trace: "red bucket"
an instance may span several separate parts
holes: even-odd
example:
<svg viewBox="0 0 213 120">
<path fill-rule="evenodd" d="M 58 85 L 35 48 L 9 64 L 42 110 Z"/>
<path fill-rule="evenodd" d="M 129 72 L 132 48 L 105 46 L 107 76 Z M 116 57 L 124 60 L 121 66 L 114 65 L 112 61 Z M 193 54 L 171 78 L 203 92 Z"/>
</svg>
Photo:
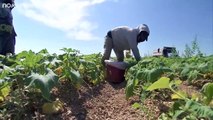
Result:
<svg viewBox="0 0 213 120">
<path fill-rule="evenodd" d="M 126 69 L 117 67 L 110 63 L 111 64 L 107 64 L 106 62 L 107 76 L 107 78 L 106 76 L 107 81 L 114 83 L 120 83 L 124 81 L 125 80 L 124 73 L 125 75 L 125 70 Z M 117 63 L 119 62 L 112 62 L 116 64 Z"/>
</svg>

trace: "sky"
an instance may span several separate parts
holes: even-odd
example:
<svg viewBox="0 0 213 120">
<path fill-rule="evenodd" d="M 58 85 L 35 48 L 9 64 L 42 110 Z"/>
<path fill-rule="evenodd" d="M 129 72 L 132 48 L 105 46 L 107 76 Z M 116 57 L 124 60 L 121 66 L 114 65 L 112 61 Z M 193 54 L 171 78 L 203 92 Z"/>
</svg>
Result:
<svg viewBox="0 0 213 120">
<path fill-rule="evenodd" d="M 191 43 L 197 36 L 197 41 L 201 52 L 207 55 L 213 55 L 213 0 L 16 0 L 16 6 L 13 10 L 13 20 L 16 32 L 17 32 L 16 45 L 16 54 L 24 50 L 32 50 L 36 52 L 46 48 L 51 53 L 61 53 L 61 48 L 71 48 L 79 50 L 82 54 L 103 53 L 104 38 L 107 32 L 111 29 L 118 26 L 127 26 L 134 28 L 141 24 L 148 24 L 150 31 L 149 41 L 138 44 L 141 56 L 148 55 L 152 55 L 153 51 L 159 48 L 166 46 L 176 47 L 181 55 L 184 51 L 186 44 L 191 45 Z"/>
</svg>

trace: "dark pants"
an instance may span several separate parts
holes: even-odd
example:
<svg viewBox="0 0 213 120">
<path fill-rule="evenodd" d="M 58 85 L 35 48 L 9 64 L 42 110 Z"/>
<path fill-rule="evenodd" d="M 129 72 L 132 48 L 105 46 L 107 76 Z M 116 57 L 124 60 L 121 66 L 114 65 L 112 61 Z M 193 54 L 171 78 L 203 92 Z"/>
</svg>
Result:
<svg viewBox="0 0 213 120">
<path fill-rule="evenodd" d="M 15 35 L 8 35 L 6 36 L 0 36 L 0 54 L 3 55 L 7 55 L 5 54 L 10 53 L 14 54 L 15 52 L 15 44 L 16 40 L 15 39 Z"/>
</svg>

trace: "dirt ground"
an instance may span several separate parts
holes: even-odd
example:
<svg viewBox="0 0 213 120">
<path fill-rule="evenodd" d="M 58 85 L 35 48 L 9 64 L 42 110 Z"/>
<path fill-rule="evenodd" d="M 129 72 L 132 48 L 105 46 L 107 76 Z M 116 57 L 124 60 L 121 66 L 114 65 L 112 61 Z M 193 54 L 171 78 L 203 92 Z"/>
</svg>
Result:
<svg viewBox="0 0 213 120">
<path fill-rule="evenodd" d="M 96 86 L 85 84 L 78 90 L 74 87 L 73 87 L 69 81 L 63 81 L 56 87 L 52 91 L 52 98 L 54 101 L 57 97 L 63 104 L 63 109 L 57 113 L 53 114 L 46 114 L 42 113 L 42 105 L 47 102 L 43 101 L 37 102 L 32 105 L 28 105 L 27 111 L 25 111 L 23 116 L 20 117 L 24 120 L 156 120 L 162 112 L 167 112 L 172 103 L 170 96 L 169 91 L 155 91 L 155 96 L 150 99 L 146 99 L 141 105 L 141 109 L 136 109 L 131 106 L 136 102 L 141 103 L 140 98 L 135 96 L 132 97 L 128 100 L 126 100 L 125 95 L 125 89 L 126 83 L 125 81 L 119 84 L 115 84 L 107 82 L 103 82 Z M 194 91 L 197 91 L 196 88 L 192 87 L 187 84 L 181 84 L 180 88 L 190 94 Z M 41 96 L 35 98 L 39 100 L 33 100 L 35 101 L 39 101 Z M 12 118 L 9 115 L 8 118 Z M 6 117 L 5 120 L 9 120 Z M 12 114 L 13 109 L 11 109 Z"/>
<path fill-rule="evenodd" d="M 83 87 L 79 90 L 74 89 L 70 84 L 66 82 L 59 86 L 61 87 L 55 89 L 53 93 L 55 97 L 59 98 L 64 104 L 64 110 L 57 114 L 49 115 L 45 115 L 40 112 L 36 113 L 33 119 L 52 120 L 156 120 L 160 113 L 160 111 L 158 107 L 160 102 L 155 100 L 149 100 L 145 101 L 144 110 L 146 112 L 142 112 L 144 111 L 140 109 L 133 109 L 132 104 L 139 101 L 139 98 L 135 97 L 132 98 L 128 100 L 126 100 L 125 95 L 125 88 L 126 84 L 127 83 L 123 82 L 119 84 L 114 84 L 106 82 L 100 84 L 100 85 L 92 87 L 88 85 L 82 86 Z"/>
</svg>

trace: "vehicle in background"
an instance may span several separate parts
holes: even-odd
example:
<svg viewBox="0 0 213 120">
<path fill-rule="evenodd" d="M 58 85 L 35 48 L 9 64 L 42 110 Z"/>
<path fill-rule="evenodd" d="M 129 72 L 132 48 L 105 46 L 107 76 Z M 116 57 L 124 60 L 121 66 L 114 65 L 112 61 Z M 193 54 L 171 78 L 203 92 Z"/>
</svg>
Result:
<svg viewBox="0 0 213 120">
<path fill-rule="evenodd" d="M 177 57 L 178 55 L 175 47 L 162 47 L 164 48 L 159 48 L 153 52 L 153 56 L 157 57 L 162 56 L 166 57 L 175 56 Z"/>
</svg>

